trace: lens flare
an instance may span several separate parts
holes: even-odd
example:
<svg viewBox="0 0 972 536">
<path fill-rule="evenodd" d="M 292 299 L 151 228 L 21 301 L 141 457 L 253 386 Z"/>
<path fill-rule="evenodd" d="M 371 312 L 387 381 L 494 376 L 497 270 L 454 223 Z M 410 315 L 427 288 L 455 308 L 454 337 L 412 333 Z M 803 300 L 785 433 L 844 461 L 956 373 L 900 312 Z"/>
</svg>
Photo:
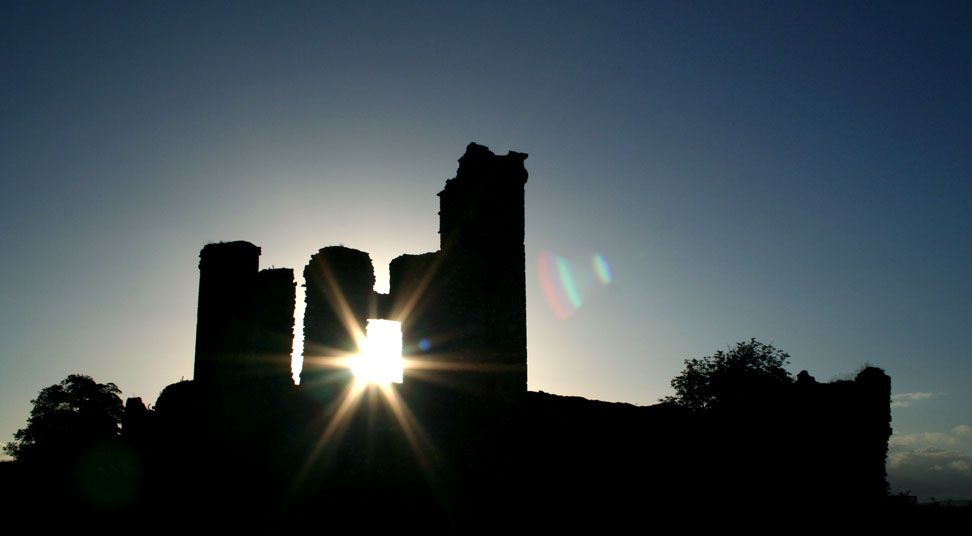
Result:
<svg viewBox="0 0 972 536">
<path fill-rule="evenodd" d="M 606 285 L 610 283 L 612 279 L 612 275 L 610 267 L 603 255 L 599 253 L 593 256 L 592 261 L 594 269 L 599 281 L 604 285 Z"/>
<path fill-rule="evenodd" d="M 361 354 L 352 360 L 351 368 L 356 378 L 362 381 L 379 384 L 402 383 L 403 379 L 403 368 L 401 323 L 393 321 L 370 319 L 366 328 L 367 336 L 363 344 L 364 348 Z"/>
<path fill-rule="evenodd" d="M 574 279 L 571 274 L 568 262 L 563 257 L 557 257 L 556 262 L 560 283 L 567 295 L 571 304 L 575 310 L 581 306 L 582 302 L 582 298 L 578 287 L 575 283 Z"/>
<path fill-rule="evenodd" d="M 612 279 L 612 274 L 610 266 L 605 257 L 599 253 L 594 255 L 591 260 L 591 268 L 583 269 L 584 264 L 575 265 L 563 257 L 545 251 L 540 254 L 537 263 L 541 288 L 548 304 L 556 315 L 561 319 L 565 319 L 573 315 L 583 304 L 587 293 L 593 287 L 608 285 Z"/>
<path fill-rule="evenodd" d="M 551 254 L 547 252 L 542 252 L 538 260 L 538 268 L 541 287 L 548 304 L 556 315 L 561 319 L 565 319 L 571 316 L 576 310 L 567 297 L 563 287 L 560 282 L 559 271 L 556 267 L 558 263 L 556 258 Z"/>
</svg>

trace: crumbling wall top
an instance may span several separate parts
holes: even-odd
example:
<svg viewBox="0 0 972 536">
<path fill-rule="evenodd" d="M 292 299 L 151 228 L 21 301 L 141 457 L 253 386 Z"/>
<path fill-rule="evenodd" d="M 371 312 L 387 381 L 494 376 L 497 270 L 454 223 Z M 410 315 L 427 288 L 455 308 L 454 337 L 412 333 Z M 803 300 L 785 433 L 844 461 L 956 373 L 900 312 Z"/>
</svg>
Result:
<svg viewBox="0 0 972 536">
<path fill-rule="evenodd" d="M 458 189 L 465 189 L 471 187 L 493 186 L 501 181 L 519 186 L 523 186 L 527 181 L 527 173 L 524 162 L 528 155 L 510 150 L 506 156 L 500 156 L 496 155 L 486 147 L 475 143 L 469 143 L 465 153 L 458 161 L 460 165 L 455 178 L 447 180 L 444 188 L 438 195 L 450 193 Z"/>
<path fill-rule="evenodd" d="M 368 288 L 372 289 L 376 282 L 373 265 L 369 253 L 344 246 L 328 246 L 321 249 L 311 257 L 309 263 L 305 266 L 303 274 L 306 282 L 312 280 L 317 280 L 322 277 L 330 278 L 340 273 L 340 279 L 349 278 L 360 284 L 367 284 Z"/>
<path fill-rule="evenodd" d="M 199 268 L 210 267 L 214 268 L 230 266 L 252 268 L 255 272 L 258 268 L 261 248 L 247 241 L 226 242 L 210 243 L 204 246 L 200 252 L 200 263 Z"/>
</svg>

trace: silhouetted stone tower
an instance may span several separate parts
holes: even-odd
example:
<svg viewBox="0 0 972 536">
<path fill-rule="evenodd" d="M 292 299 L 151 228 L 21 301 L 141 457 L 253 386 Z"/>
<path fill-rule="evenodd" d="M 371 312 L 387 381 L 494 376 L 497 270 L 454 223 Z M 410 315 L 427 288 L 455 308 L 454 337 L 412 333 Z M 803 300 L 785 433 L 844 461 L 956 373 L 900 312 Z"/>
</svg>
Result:
<svg viewBox="0 0 972 536">
<path fill-rule="evenodd" d="M 194 381 L 203 388 L 223 391 L 247 384 L 257 383 L 265 386 L 292 387 L 291 357 L 293 340 L 295 285 L 292 269 L 276 269 L 259 271 L 260 248 L 247 241 L 207 244 L 200 253 L 200 278 L 194 370 Z"/>
<path fill-rule="evenodd" d="M 459 161 L 460 165 L 455 178 L 448 180 L 440 194 L 440 253 L 443 257 L 441 274 L 448 292 L 444 297 L 441 317 L 446 332 L 460 335 L 447 340 L 448 352 L 475 373 L 476 390 L 483 394 L 508 396 L 527 391 L 526 347 L 525 239 L 525 186 L 527 175 L 524 165 L 527 154 L 511 152 L 504 156 L 495 155 L 485 147 L 471 143 Z"/>
<path fill-rule="evenodd" d="M 301 391 L 318 400 L 329 401 L 339 394 L 352 378 L 346 359 L 359 351 L 357 340 L 363 336 L 368 318 L 374 318 L 374 290 L 375 279 L 372 261 L 367 253 L 342 246 L 324 247 L 313 256 L 304 270 L 305 296 L 303 365 L 301 373 Z"/>
<path fill-rule="evenodd" d="M 248 349 L 252 357 L 245 370 L 246 377 L 260 381 L 277 383 L 290 387 L 294 386 L 293 380 L 292 359 L 295 320 L 294 316 L 296 296 L 296 285 L 293 268 L 274 268 L 259 271 L 256 275 L 256 282 L 251 291 L 251 325 Z"/>
<path fill-rule="evenodd" d="M 526 171 L 524 165 L 527 154 L 512 152 L 498 157 L 486 147 L 471 143 L 463 156 L 455 178 L 449 179 L 440 194 L 440 251 L 421 255 L 404 255 L 395 259 L 390 266 L 391 319 L 403 321 L 403 346 L 406 353 L 418 360 L 425 356 L 447 365 L 435 374 L 447 383 L 464 391 L 511 401 L 526 392 L 527 382 L 524 222 Z"/>
</svg>

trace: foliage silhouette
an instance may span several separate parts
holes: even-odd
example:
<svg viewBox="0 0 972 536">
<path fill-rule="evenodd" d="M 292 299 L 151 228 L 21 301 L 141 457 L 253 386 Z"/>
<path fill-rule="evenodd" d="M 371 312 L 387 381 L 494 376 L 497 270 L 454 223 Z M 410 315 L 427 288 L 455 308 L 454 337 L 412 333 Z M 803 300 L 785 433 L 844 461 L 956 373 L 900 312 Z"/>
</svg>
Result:
<svg viewBox="0 0 972 536">
<path fill-rule="evenodd" d="M 751 338 L 749 342 L 740 342 L 726 352 L 720 350 L 710 356 L 685 361 L 685 370 L 670 381 L 676 395 L 662 398 L 661 401 L 697 410 L 704 411 L 740 402 L 769 390 L 794 382 L 792 376 L 785 368 L 790 356 L 785 352 Z"/>
<path fill-rule="evenodd" d="M 59 383 L 43 389 L 36 399 L 32 400 L 33 407 L 26 427 L 17 431 L 14 435 L 15 439 L 4 447 L 5 451 L 16 460 L 26 462 L 49 462 L 64 460 L 92 443 L 117 438 L 124 410 L 119 388 L 113 383 L 101 384 L 94 381 L 90 376 L 73 374 Z"/>
</svg>

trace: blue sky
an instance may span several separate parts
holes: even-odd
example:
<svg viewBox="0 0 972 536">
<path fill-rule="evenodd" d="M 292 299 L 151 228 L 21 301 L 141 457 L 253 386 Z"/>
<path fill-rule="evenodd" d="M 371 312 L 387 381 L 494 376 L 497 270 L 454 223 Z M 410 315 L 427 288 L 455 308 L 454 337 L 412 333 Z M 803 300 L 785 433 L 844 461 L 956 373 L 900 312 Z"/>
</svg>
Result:
<svg viewBox="0 0 972 536">
<path fill-rule="evenodd" d="M 0 437 L 7 441 L 24 423 L 38 391 L 76 371 L 119 384 L 125 395 L 153 401 L 164 386 L 192 374 L 198 251 L 210 241 L 245 239 L 263 247 L 262 266 L 301 268 L 318 248 L 339 243 L 371 253 L 382 288 L 392 257 L 437 250 L 437 194 L 471 140 L 498 152 L 525 151 L 530 178 L 526 188 L 529 386 L 535 390 L 647 405 L 672 392 L 668 384 L 687 360 L 754 337 L 791 353 L 793 373 L 806 369 L 820 381 L 849 376 L 867 362 L 891 374 L 894 397 L 890 484 L 926 496 L 972 498 L 971 302 L 972 220 L 972 10 L 967 3 L 792 3 L 568 2 L 285 3 L 207 2 L 200 5 L 8 2 L 0 9 L 0 181 L 1 310 Z M 540 258 L 562 258 L 582 288 L 581 305 L 562 319 L 541 293 Z M 613 279 L 606 285 L 597 280 L 590 262 L 596 254 L 608 261 Z"/>
</svg>

